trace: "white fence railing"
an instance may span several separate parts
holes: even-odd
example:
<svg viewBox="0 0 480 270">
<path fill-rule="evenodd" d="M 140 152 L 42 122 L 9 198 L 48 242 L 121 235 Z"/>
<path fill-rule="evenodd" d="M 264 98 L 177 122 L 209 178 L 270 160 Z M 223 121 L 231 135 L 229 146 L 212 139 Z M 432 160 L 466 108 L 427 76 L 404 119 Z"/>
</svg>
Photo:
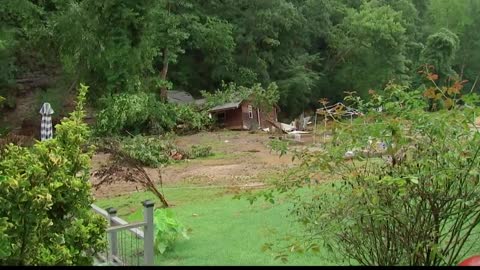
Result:
<svg viewBox="0 0 480 270">
<path fill-rule="evenodd" d="M 143 214 L 144 220 L 140 222 L 130 223 L 116 216 L 117 212 L 115 208 L 111 208 L 103 209 L 93 204 L 91 205 L 93 210 L 104 217 L 109 221 L 109 226 L 107 229 L 108 248 L 101 254 L 99 254 L 97 259 L 101 264 L 114 265 L 154 265 L 154 222 L 153 217 L 154 203 L 148 200 L 143 202 L 144 209 Z"/>
</svg>

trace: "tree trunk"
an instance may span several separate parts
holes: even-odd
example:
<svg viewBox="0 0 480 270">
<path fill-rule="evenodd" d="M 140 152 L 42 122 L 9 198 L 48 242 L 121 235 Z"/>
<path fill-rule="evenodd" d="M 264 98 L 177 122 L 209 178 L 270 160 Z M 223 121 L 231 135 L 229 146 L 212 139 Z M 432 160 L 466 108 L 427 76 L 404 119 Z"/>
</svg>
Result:
<svg viewBox="0 0 480 270">
<path fill-rule="evenodd" d="M 168 70 L 169 61 L 168 60 L 168 50 L 169 49 L 165 48 L 163 50 L 163 65 L 160 76 L 162 77 L 160 78 L 164 81 L 160 91 L 160 95 L 162 100 L 166 101 L 167 99 L 167 88 L 165 84 L 167 76 Z"/>
</svg>

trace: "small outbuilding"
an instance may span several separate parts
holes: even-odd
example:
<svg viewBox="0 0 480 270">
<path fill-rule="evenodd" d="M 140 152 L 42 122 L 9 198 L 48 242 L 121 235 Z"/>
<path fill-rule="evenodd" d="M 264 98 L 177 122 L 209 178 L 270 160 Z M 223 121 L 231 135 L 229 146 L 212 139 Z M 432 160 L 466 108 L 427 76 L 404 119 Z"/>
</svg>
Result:
<svg viewBox="0 0 480 270">
<path fill-rule="evenodd" d="M 214 118 L 220 126 L 233 130 L 252 130 L 269 128 L 270 130 L 274 127 L 271 122 L 277 122 L 277 114 L 279 110 L 277 106 L 272 106 L 269 111 L 263 110 L 254 106 L 252 101 L 247 99 L 223 104 L 214 107 L 209 110 L 210 115 Z"/>
</svg>

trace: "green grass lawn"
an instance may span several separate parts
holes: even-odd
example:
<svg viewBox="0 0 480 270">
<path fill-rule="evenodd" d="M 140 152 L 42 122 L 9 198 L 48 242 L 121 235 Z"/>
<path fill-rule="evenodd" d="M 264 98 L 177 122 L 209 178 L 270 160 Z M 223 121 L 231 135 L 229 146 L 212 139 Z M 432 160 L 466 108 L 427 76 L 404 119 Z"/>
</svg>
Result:
<svg viewBox="0 0 480 270">
<path fill-rule="evenodd" d="M 236 200 L 231 194 L 227 194 L 224 189 L 205 189 L 181 187 L 182 188 L 165 188 L 164 193 L 168 201 L 174 205 L 172 208 L 182 223 L 191 230 L 189 240 L 180 240 L 173 250 L 163 255 L 157 255 L 156 262 L 160 265 L 328 265 L 349 264 L 334 259 L 332 254 L 328 254 L 326 250 L 319 253 L 291 254 L 286 264 L 276 259 L 274 253 L 261 251 L 262 245 L 283 235 L 281 233 L 297 231 L 299 227 L 287 217 L 289 204 L 283 203 L 273 205 L 262 202 L 258 202 L 251 205 L 244 199 Z M 106 200 L 97 201 L 96 204 L 104 208 L 113 206 L 117 208 L 119 216 L 129 221 L 138 221 L 142 219 L 142 207 L 141 202 L 146 199 L 155 199 L 149 192 L 139 192 L 126 196 L 118 197 Z"/>
<path fill-rule="evenodd" d="M 300 228 L 288 215 L 290 204 L 277 201 L 274 205 L 257 200 L 252 206 L 246 199 L 234 199 L 232 194 L 227 193 L 225 189 L 181 186 L 164 188 L 163 192 L 180 220 L 190 231 L 190 240 L 179 240 L 172 251 L 156 256 L 156 264 L 177 266 L 188 265 L 258 265 L 262 266 L 275 265 L 348 265 L 353 262 L 342 260 L 339 255 L 323 250 L 318 253 L 307 253 L 303 254 L 291 253 L 286 264 L 275 258 L 275 253 L 262 251 L 262 246 L 266 243 L 278 239 L 286 234 L 298 232 Z M 130 222 L 143 220 L 143 210 L 142 201 L 149 199 L 155 200 L 154 196 L 148 192 L 137 192 L 128 195 L 95 202 L 102 208 L 116 207 L 119 216 Z M 474 245 L 465 258 L 477 254 L 480 249 L 480 242 L 475 242 L 475 236 L 472 240 Z"/>
</svg>

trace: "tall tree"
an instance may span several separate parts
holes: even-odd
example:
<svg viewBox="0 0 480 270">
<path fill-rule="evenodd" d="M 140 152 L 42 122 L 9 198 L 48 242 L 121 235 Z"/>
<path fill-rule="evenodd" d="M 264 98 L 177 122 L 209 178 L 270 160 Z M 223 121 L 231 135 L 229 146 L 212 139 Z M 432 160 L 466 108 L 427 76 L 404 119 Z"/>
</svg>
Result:
<svg viewBox="0 0 480 270">
<path fill-rule="evenodd" d="M 346 90 L 355 90 L 361 93 L 366 93 L 367 89 L 379 87 L 393 79 L 400 81 L 408 80 L 406 45 L 407 41 L 405 22 L 401 12 L 396 11 L 388 5 L 381 5 L 379 1 L 369 1 L 363 3 L 358 10 L 351 8 L 347 8 L 345 17 L 342 22 L 335 26 L 329 38 L 330 47 L 334 48 L 334 57 L 330 59 L 328 67 L 335 78 L 335 85 Z"/>
<path fill-rule="evenodd" d="M 480 2 L 473 0 L 460 0 L 456 1 L 436 0 L 431 0 L 428 12 L 428 22 L 427 33 L 433 34 L 444 28 L 449 30 L 458 36 L 458 51 L 454 59 L 453 58 L 451 64 L 458 72 L 460 77 L 464 79 L 470 80 L 470 83 L 473 87 L 474 82 L 478 80 L 480 73 L 480 34 L 478 30 L 480 26 Z M 479 89 L 477 83 L 477 89 Z"/>
<path fill-rule="evenodd" d="M 36 52 L 34 63 L 49 62 L 62 64 L 64 72 L 61 76 L 81 79 L 98 89 L 89 94 L 93 98 L 118 92 L 145 90 L 154 91 L 165 99 L 168 88 L 182 89 L 199 96 L 200 90 L 215 90 L 225 81 L 249 87 L 259 82 L 264 86 L 276 81 L 281 95 L 279 103 L 285 116 L 293 116 L 308 108 L 316 106 L 318 98 L 326 96 L 333 100 L 342 98 L 344 90 L 355 90 L 364 94 L 371 88 L 381 88 L 387 81 L 413 82 L 414 88 L 422 83 L 416 75 L 419 68 L 432 54 L 433 39 L 443 27 L 459 37 L 458 50 L 450 63 L 452 70 L 457 70 L 460 76 L 473 84 L 480 75 L 480 32 L 476 31 L 480 24 L 480 3 L 475 0 L 266 0 L 259 1 L 243 0 L 141 0 L 67 0 L 62 1 L 6 0 L 0 6 L 0 58 L 3 63 L 0 84 L 13 80 L 18 69 L 29 69 L 22 59 L 30 60 L 29 53 Z"/>
<path fill-rule="evenodd" d="M 442 29 L 436 33 L 429 36 L 424 50 L 422 52 L 422 62 L 428 65 L 434 66 L 432 72 L 436 72 L 444 82 L 450 77 L 454 77 L 458 75 L 452 68 L 453 61 L 455 57 L 459 45 L 459 41 L 458 36 L 454 33 L 447 29 Z"/>
</svg>

